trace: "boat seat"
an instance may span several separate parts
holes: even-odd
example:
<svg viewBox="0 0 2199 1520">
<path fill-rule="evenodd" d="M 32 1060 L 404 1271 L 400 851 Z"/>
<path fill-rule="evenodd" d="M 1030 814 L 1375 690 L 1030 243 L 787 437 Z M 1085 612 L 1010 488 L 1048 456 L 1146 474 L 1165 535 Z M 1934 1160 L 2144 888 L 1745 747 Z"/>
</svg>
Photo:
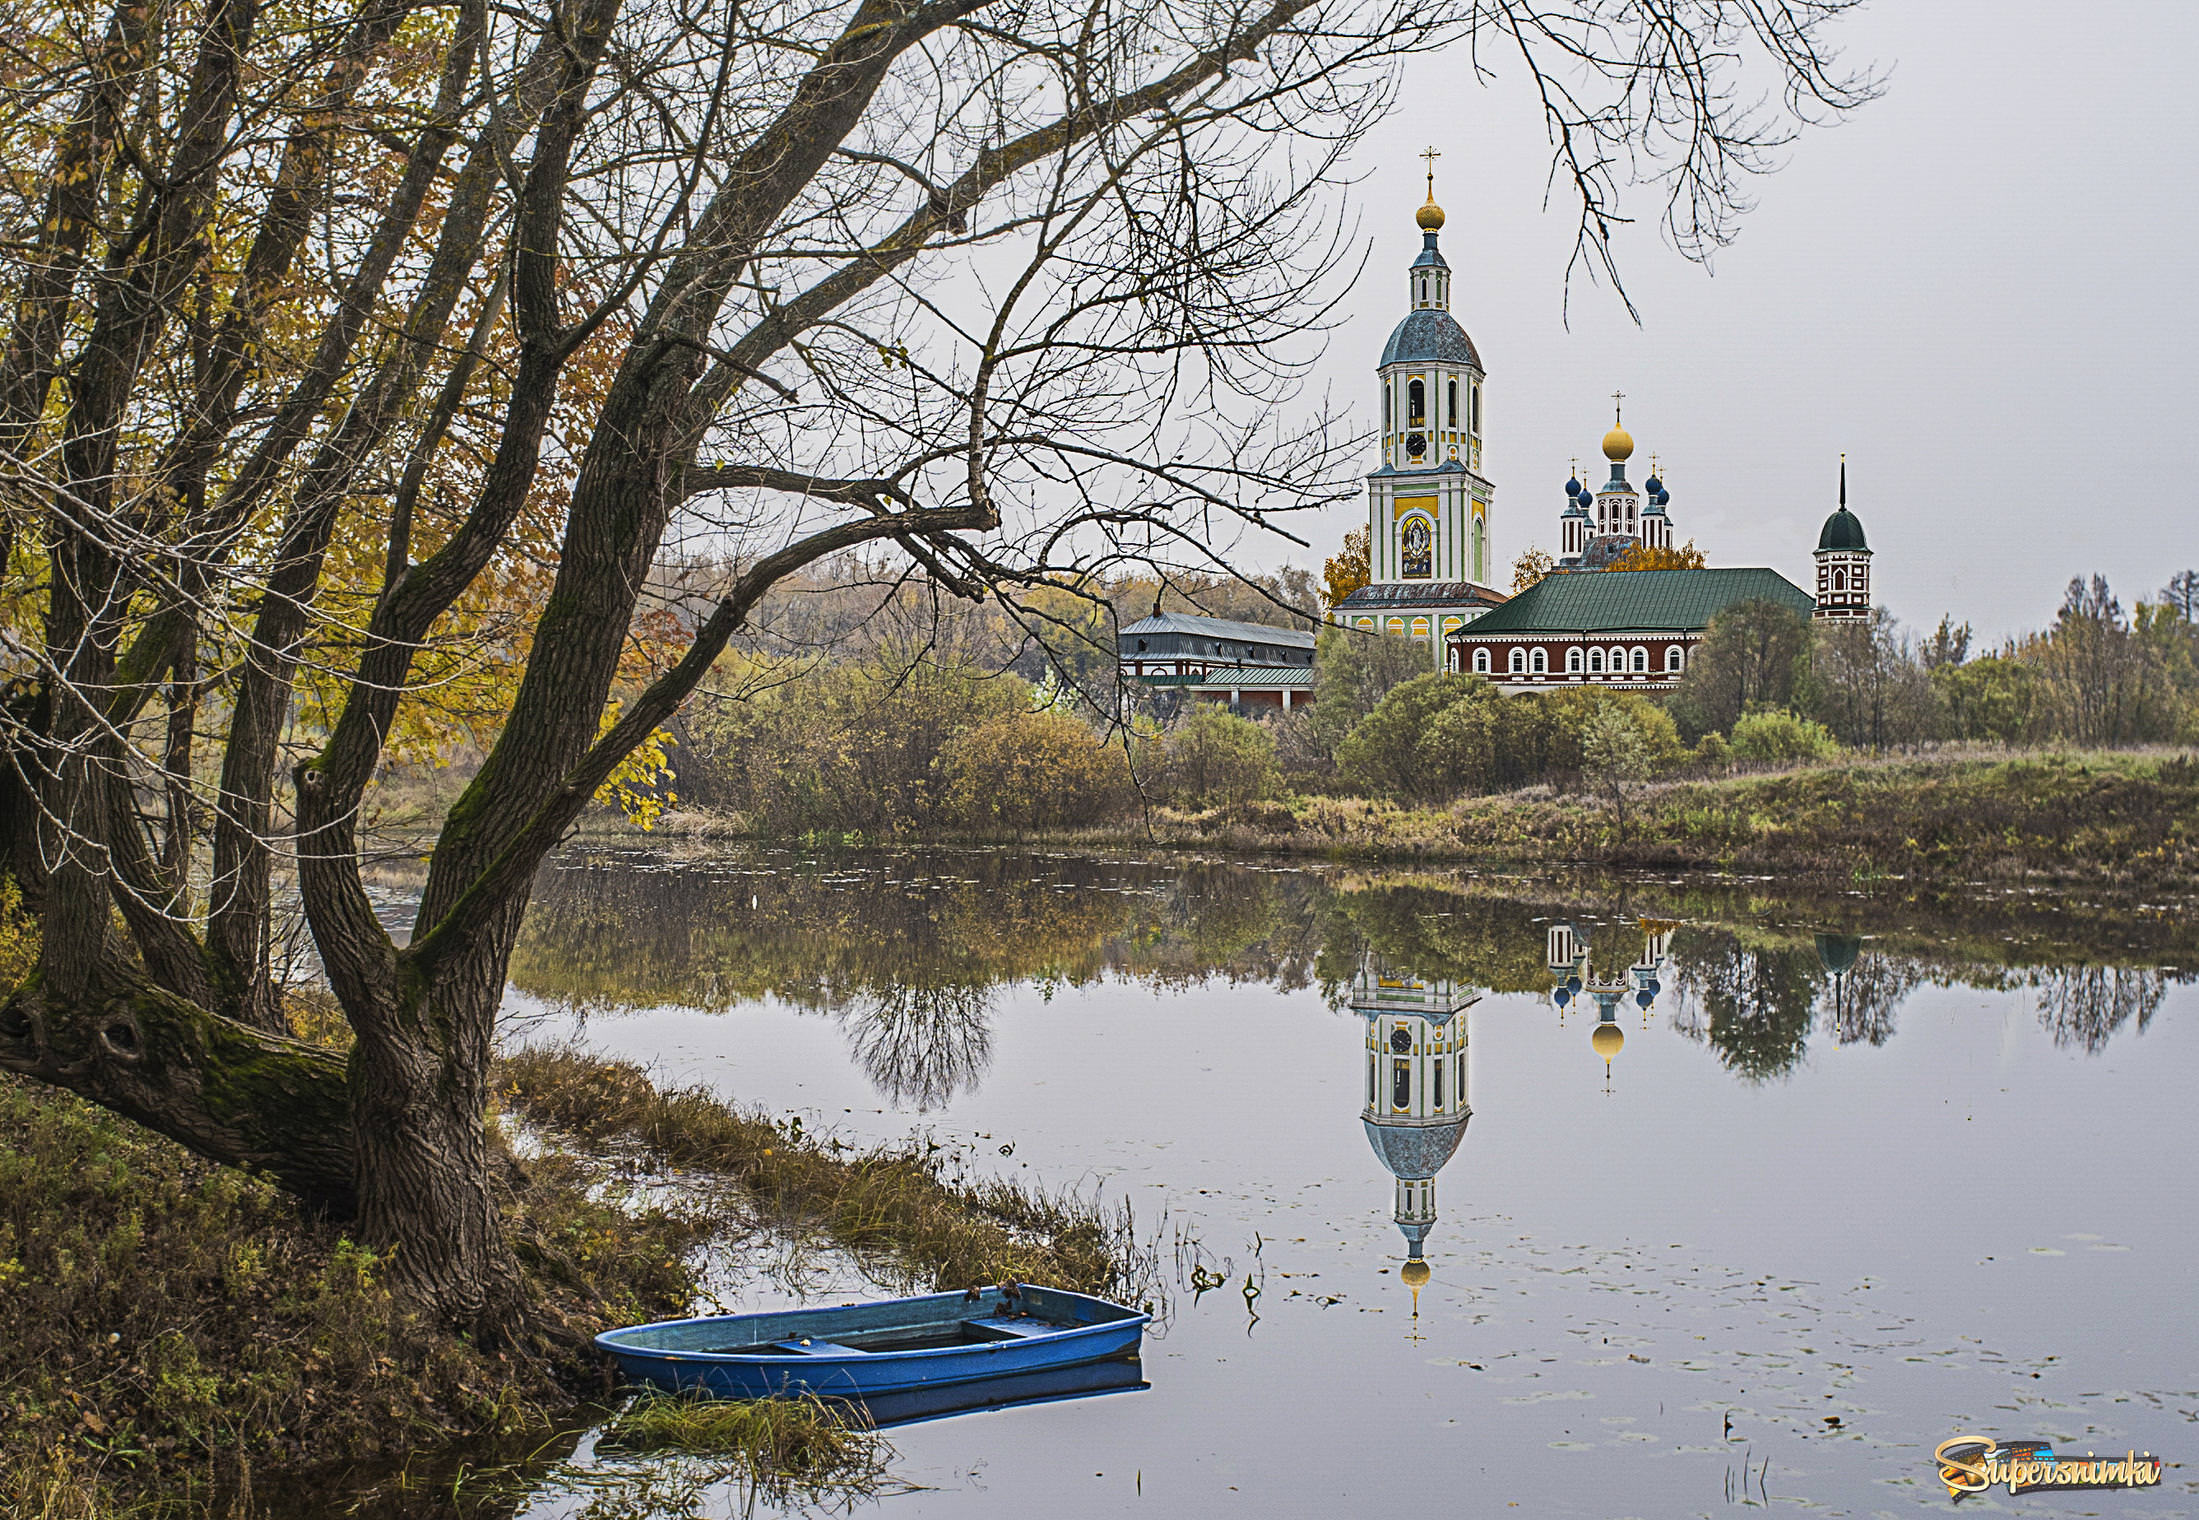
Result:
<svg viewBox="0 0 2199 1520">
<path fill-rule="evenodd" d="M 966 1323 L 989 1332 L 1022 1338 L 1040 1335 L 1060 1327 L 1036 1320 L 1007 1318 L 996 1316 L 969 1319 Z"/>
<path fill-rule="evenodd" d="M 811 1338 L 783 1340 L 773 1343 L 775 1349 L 797 1354 L 839 1356 L 857 1356 L 865 1354 L 855 1348 L 827 1340 Z"/>
</svg>

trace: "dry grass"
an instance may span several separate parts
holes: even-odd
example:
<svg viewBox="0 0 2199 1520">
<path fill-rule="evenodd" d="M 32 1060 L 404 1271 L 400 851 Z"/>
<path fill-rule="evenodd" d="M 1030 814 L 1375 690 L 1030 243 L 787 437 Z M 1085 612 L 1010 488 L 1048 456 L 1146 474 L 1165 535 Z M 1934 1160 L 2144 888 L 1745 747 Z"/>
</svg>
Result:
<svg viewBox="0 0 2199 1520">
<path fill-rule="evenodd" d="M 741 1111 L 699 1088 L 662 1092 L 638 1066 L 561 1049 L 520 1052 L 501 1063 L 500 1083 L 506 1104 L 525 1117 L 596 1145 L 636 1145 L 658 1164 L 716 1174 L 738 1183 L 771 1223 L 788 1229 L 817 1230 L 869 1262 L 894 1268 L 913 1286 L 948 1289 L 1012 1278 L 1131 1300 L 1155 1294 L 1150 1259 L 1139 1249 L 1126 1206 L 1107 1211 L 1083 1199 L 1046 1196 L 1008 1182 L 960 1183 L 943 1176 L 940 1151 L 915 1145 L 848 1154 L 757 1113 Z"/>
</svg>

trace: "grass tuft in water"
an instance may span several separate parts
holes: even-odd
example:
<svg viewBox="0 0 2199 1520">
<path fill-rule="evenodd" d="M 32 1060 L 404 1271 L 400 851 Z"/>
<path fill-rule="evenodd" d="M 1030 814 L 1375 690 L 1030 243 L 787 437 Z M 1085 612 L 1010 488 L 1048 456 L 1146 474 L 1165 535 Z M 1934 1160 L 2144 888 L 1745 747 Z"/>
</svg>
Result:
<svg viewBox="0 0 2199 1520">
<path fill-rule="evenodd" d="M 872 1264 L 891 1264 L 913 1286 L 943 1290 L 1016 1279 L 1137 1303 L 1159 1298 L 1159 1271 L 1154 1253 L 1141 1243 L 1126 1203 L 1109 1207 L 1076 1194 L 1050 1194 L 1007 1180 L 964 1182 L 945 1176 L 946 1152 L 917 1142 L 865 1152 L 846 1152 L 757 1112 L 735 1108 L 701 1088 L 659 1090 L 641 1067 L 568 1049 L 540 1049 L 513 1054 L 501 1066 L 503 1100 L 523 1116 L 594 1144 L 631 1143 L 662 1165 L 710 1172 L 737 1182 L 774 1226 L 817 1229 Z"/>
</svg>

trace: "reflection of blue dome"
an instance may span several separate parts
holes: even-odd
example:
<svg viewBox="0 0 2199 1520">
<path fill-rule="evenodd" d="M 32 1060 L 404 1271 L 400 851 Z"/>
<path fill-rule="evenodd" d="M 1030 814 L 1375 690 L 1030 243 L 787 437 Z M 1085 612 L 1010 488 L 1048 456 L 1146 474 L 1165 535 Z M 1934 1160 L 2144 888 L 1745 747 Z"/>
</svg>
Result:
<svg viewBox="0 0 2199 1520">
<path fill-rule="evenodd" d="M 1477 369 L 1483 368 L 1471 340 L 1458 323 L 1448 312 L 1431 309 L 1419 309 L 1410 313 L 1391 334 L 1380 361 L 1382 367 L 1403 363 L 1432 362 L 1467 365 Z"/>
<path fill-rule="evenodd" d="M 1577 992 L 1581 989 L 1582 981 L 1577 973 L 1567 978 L 1565 985 L 1569 991 Z"/>
<path fill-rule="evenodd" d="M 1635 999 L 1639 1007 L 1646 1011 L 1653 1003 L 1655 999 L 1655 994 L 1646 988 L 1638 992 Z"/>
<path fill-rule="evenodd" d="M 1369 1142 L 1385 1169 L 1401 1180 L 1418 1181 L 1432 1180 L 1457 1149 L 1469 1116 L 1462 1114 L 1454 1118 L 1433 1122 L 1362 1119 Z"/>
</svg>

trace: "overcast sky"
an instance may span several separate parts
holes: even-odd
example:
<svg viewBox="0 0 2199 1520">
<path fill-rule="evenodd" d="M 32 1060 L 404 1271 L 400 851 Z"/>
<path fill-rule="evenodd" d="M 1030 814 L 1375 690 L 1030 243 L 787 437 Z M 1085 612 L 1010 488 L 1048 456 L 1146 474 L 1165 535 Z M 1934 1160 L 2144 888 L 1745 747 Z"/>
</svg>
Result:
<svg viewBox="0 0 2199 1520">
<path fill-rule="evenodd" d="M 1596 459 L 1614 390 L 1624 390 L 1638 484 L 1654 451 L 1664 466 L 1677 538 L 1698 541 L 1715 565 L 1772 565 L 1805 586 L 1818 526 L 1834 505 L 1839 451 L 1849 452 L 1849 499 L 1876 550 L 1877 597 L 1906 622 L 1928 628 L 1946 611 L 1991 639 L 2048 622 L 2071 575 L 2104 572 L 2126 604 L 2154 596 L 2172 570 L 2199 564 L 2199 511 L 2187 495 L 2199 406 L 2194 237 L 2199 221 L 2199 112 L 2190 75 L 2199 50 L 2199 2 L 2069 4 L 2067 0 L 1882 0 L 1841 27 L 1846 61 L 1890 71 L 1886 97 L 1787 149 L 1784 169 L 1755 183 L 1757 206 L 1709 273 L 1659 241 L 1654 193 L 1634 192 L 1619 247 L 1640 327 L 1608 291 L 1577 283 L 1566 327 L 1563 279 L 1573 228 L 1567 205 L 1542 206 L 1548 147 L 1515 70 L 1484 89 L 1455 57 L 1420 60 L 1363 155 L 1355 206 L 1373 251 L 1326 359 L 1326 382 L 1372 424 L 1374 361 L 1404 307 L 1404 269 L 1416 252 L 1422 146 L 1434 144 L 1456 311 L 1488 365 L 1485 469 L 1497 486 L 1493 538 L 1503 570 L 1530 542 L 1553 549 L 1569 458 Z M 1311 538 L 1326 555 L 1365 509 L 1338 505 Z"/>
</svg>

